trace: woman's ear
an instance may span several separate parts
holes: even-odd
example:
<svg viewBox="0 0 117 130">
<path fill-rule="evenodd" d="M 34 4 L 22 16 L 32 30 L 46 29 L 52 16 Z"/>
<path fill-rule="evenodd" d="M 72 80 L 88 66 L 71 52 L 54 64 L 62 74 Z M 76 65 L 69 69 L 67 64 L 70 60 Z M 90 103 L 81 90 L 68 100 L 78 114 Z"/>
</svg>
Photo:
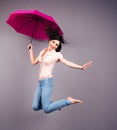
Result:
<svg viewBox="0 0 117 130">
<path fill-rule="evenodd" d="M 56 52 L 60 52 L 62 48 L 62 47 L 61 43 L 60 43 L 56 50 Z"/>
</svg>

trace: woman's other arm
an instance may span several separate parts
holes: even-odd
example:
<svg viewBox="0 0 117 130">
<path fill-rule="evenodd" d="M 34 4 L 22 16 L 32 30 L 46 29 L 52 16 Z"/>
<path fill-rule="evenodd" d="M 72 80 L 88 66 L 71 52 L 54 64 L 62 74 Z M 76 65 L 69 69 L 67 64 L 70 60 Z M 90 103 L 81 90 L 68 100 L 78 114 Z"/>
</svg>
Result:
<svg viewBox="0 0 117 130">
<path fill-rule="evenodd" d="M 79 65 L 67 60 L 63 58 L 59 59 L 60 62 L 66 65 L 75 69 L 79 69 L 84 70 L 88 68 L 90 65 L 91 67 L 92 61 L 90 61 L 86 63 L 83 65 Z"/>
</svg>

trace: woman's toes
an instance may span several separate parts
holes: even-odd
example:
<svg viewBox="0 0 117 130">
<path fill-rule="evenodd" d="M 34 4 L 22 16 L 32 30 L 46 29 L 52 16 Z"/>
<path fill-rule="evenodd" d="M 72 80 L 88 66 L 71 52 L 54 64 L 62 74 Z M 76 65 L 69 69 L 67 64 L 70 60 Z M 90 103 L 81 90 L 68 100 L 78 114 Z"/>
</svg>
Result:
<svg viewBox="0 0 117 130">
<path fill-rule="evenodd" d="M 83 104 L 82 103 L 84 102 L 78 99 L 75 99 L 71 97 L 68 97 L 68 99 L 72 104 L 77 103 Z"/>
</svg>

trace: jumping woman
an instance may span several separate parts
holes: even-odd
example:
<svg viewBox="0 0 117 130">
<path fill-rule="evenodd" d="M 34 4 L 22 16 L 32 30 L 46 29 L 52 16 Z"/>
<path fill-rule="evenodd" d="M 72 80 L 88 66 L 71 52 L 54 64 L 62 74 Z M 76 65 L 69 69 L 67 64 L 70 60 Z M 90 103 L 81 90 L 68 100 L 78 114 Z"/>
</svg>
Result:
<svg viewBox="0 0 117 130">
<path fill-rule="evenodd" d="M 62 47 L 62 43 L 64 43 L 64 39 L 62 35 L 60 35 L 58 31 L 53 29 L 50 27 L 46 29 L 47 34 L 49 38 L 48 42 L 48 46 L 40 52 L 38 57 L 35 57 L 32 44 L 29 44 L 28 47 L 30 58 L 31 64 L 33 65 L 37 65 L 35 64 L 40 63 L 39 74 L 39 78 L 38 85 L 35 92 L 32 106 L 33 110 L 37 111 L 43 109 L 44 112 L 46 113 L 50 113 L 54 111 L 59 110 L 64 107 L 69 105 L 78 103 L 82 104 L 84 102 L 78 99 L 74 99 L 74 98 L 69 96 L 68 98 L 56 101 L 53 102 L 51 99 L 53 87 L 53 77 L 52 72 L 55 65 L 55 64 L 59 62 L 72 68 L 77 69 L 84 70 L 88 68 L 92 63 L 92 61 L 90 61 L 83 65 L 78 65 L 65 59 L 61 53 L 60 51 Z"/>
</svg>

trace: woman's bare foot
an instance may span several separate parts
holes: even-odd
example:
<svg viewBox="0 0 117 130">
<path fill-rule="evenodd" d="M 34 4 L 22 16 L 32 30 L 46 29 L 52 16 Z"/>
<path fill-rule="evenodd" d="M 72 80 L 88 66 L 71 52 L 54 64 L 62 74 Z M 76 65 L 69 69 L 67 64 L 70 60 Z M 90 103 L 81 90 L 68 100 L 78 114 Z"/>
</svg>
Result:
<svg viewBox="0 0 117 130">
<path fill-rule="evenodd" d="M 79 103 L 82 104 L 84 102 L 78 99 L 75 99 L 71 97 L 68 97 L 68 101 L 69 100 L 71 104 Z"/>
</svg>

